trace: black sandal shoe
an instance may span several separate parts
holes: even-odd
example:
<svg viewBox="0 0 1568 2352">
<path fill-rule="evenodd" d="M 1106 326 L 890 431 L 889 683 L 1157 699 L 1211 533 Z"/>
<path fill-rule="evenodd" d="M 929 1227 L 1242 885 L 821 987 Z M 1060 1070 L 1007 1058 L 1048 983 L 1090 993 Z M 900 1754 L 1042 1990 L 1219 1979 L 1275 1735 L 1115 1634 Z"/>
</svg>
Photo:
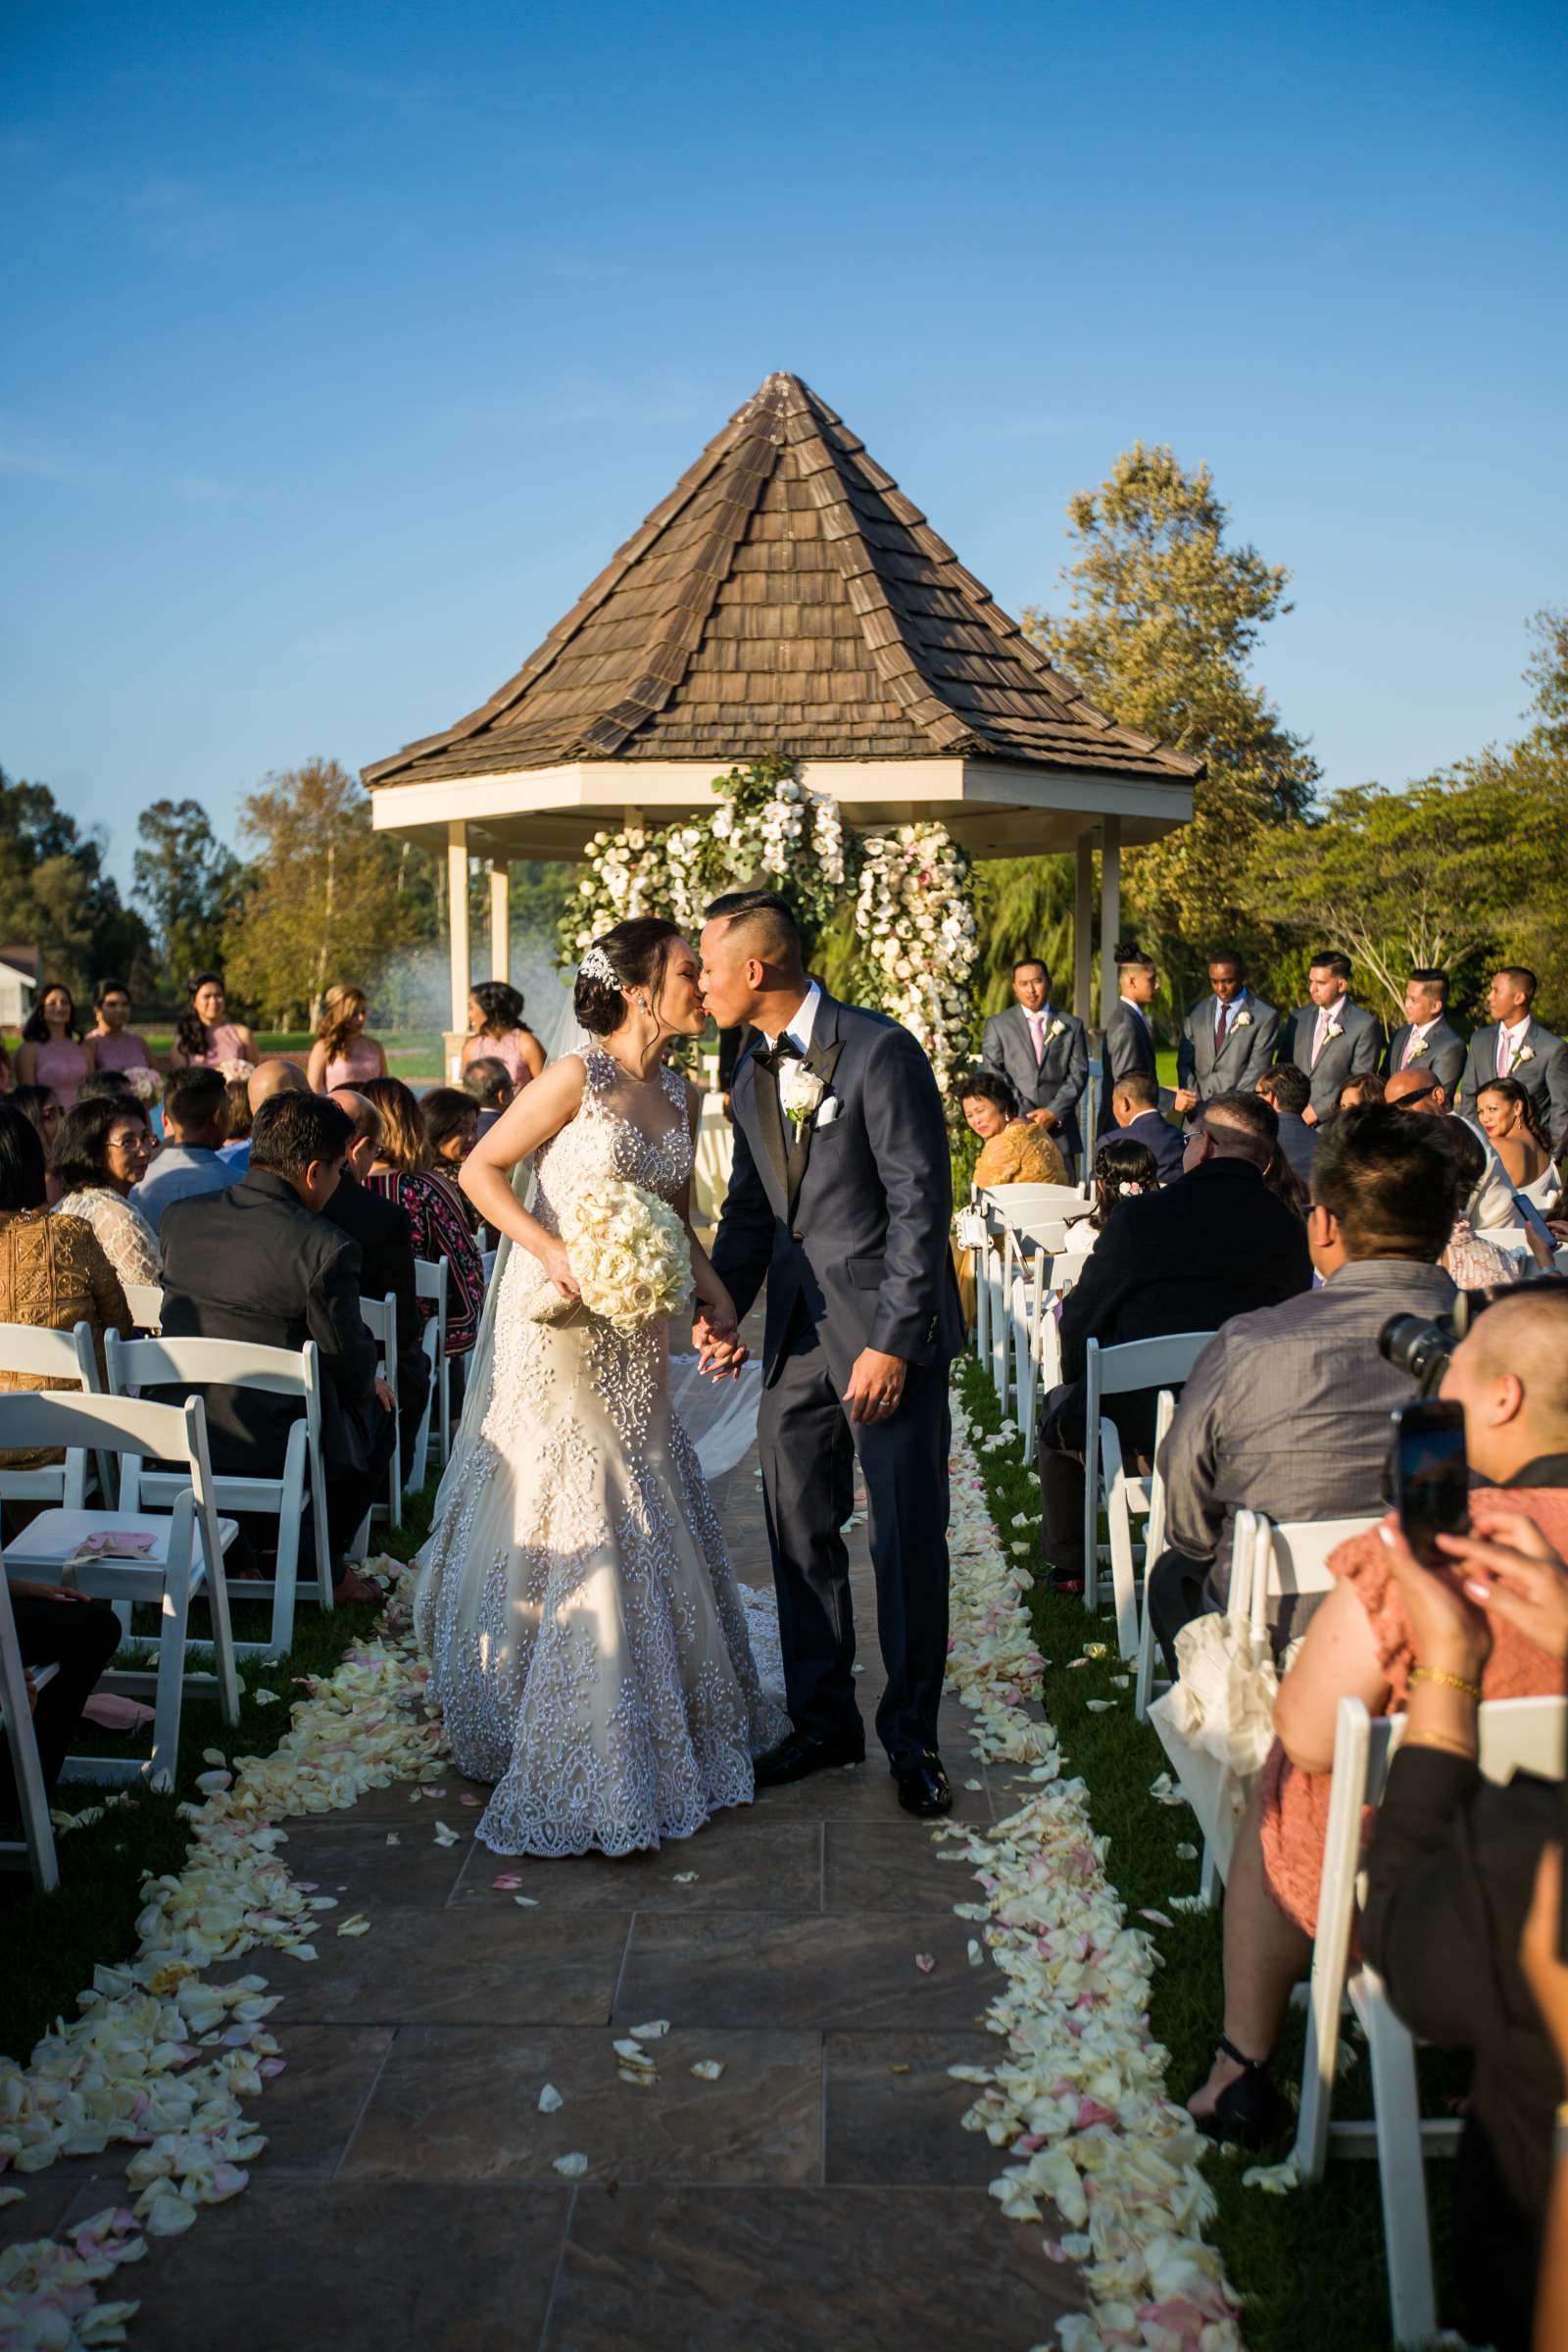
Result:
<svg viewBox="0 0 1568 2352">
<path fill-rule="evenodd" d="M 1253 2152 L 1277 2134 L 1292 2114 L 1288 2102 L 1272 2082 L 1269 2060 L 1256 2060 L 1246 2055 L 1222 2034 L 1216 2045 L 1219 2051 L 1246 2070 L 1218 2095 L 1210 2115 L 1192 2117 L 1200 2132 L 1216 2143 L 1235 2142 Z"/>
</svg>

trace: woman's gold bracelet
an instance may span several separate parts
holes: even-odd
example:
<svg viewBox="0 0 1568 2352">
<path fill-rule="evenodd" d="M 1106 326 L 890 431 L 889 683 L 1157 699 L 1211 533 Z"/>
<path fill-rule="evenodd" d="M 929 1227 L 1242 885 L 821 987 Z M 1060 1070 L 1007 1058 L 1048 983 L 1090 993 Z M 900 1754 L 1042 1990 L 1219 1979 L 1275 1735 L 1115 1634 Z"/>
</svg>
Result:
<svg viewBox="0 0 1568 2352">
<path fill-rule="evenodd" d="M 1408 1680 L 1412 1685 L 1423 1682 L 1459 1691 L 1478 1703 L 1482 1700 L 1482 1688 L 1479 1683 L 1464 1677 L 1418 1663 L 1411 1668 Z"/>
</svg>

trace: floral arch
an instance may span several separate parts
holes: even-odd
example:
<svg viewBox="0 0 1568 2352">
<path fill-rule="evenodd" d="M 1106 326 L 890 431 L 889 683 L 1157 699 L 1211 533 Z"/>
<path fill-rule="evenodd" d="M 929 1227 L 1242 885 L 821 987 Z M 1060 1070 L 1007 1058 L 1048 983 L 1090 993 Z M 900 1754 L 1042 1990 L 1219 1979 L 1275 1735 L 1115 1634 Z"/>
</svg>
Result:
<svg viewBox="0 0 1568 2352">
<path fill-rule="evenodd" d="M 586 847 L 587 870 L 562 923 L 561 947 L 575 961 L 607 927 L 629 916 L 660 911 L 694 933 L 708 902 L 726 889 L 761 884 L 778 889 L 793 905 L 810 946 L 841 921 L 853 936 L 857 995 L 899 1017 L 928 1054 L 944 1096 L 966 1063 L 974 1039 L 973 974 L 979 954 L 970 859 L 940 823 L 929 820 L 860 837 L 848 828 L 833 797 L 805 787 L 796 761 L 772 757 L 713 779 L 713 811 L 662 829 L 634 828 L 597 834 Z"/>
</svg>

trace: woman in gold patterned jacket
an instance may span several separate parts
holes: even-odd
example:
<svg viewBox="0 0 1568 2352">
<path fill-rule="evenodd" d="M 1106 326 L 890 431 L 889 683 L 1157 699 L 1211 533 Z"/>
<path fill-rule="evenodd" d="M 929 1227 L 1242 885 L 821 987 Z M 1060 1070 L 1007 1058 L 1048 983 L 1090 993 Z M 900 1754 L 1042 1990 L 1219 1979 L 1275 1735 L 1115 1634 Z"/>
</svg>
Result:
<svg viewBox="0 0 1568 2352">
<path fill-rule="evenodd" d="M 102 1369 L 102 1334 L 111 1327 L 129 1337 L 133 1327 L 123 1291 L 90 1226 L 74 1218 L 51 1215 L 47 1208 L 44 1152 L 38 1134 L 24 1114 L 0 1100 L 0 1322 L 70 1331 L 83 1318 L 92 1328 Z M 0 1370 L 0 1391 L 35 1390 L 72 1385 L 38 1376 Z M 0 1451 L 0 1466 L 32 1468 L 61 1458 L 59 1451 Z"/>
<path fill-rule="evenodd" d="M 967 1125 L 983 1142 L 973 1180 L 977 1187 L 985 1190 L 1015 1183 L 1067 1185 L 1071 1181 L 1056 1144 L 1046 1130 L 1023 1115 L 1007 1080 L 987 1070 L 963 1078 L 959 1092 L 961 1108 Z"/>
</svg>

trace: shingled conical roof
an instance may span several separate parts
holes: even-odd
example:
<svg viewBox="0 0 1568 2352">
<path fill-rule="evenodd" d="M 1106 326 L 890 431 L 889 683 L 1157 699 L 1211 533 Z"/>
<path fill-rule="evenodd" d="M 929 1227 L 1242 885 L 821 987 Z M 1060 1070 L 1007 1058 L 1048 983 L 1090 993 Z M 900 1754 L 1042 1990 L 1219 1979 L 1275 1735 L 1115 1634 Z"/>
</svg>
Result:
<svg viewBox="0 0 1568 2352">
<path fill-rule="evenodd" d="M 1188 785 L 1202 764 L 1108 718 L 1057 674 L 825 403 L 795 375 L 776 372 L 747 401 L 520 669 L 486 704 L 454 726 L 364 770 L 367 784 L 382 786 L 552 767 L 571 761 L 711 760 L 715 767 L 775 751 L 806 760 L 978 759 Z"/>
</svg>

